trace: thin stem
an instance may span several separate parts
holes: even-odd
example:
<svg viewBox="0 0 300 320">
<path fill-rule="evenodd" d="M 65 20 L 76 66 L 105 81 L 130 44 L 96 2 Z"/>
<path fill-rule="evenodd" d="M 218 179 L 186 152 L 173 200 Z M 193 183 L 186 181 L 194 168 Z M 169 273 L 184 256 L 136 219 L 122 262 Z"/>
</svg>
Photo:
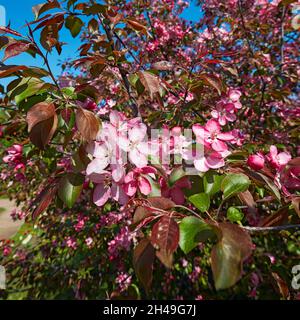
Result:
<svg viewBox="0 0 300 320">
<path fill-rule="evenodd" d="M 270 227 L 251 227 L 243 226 L 242 228 L 249 231 L 250 232 L 256 232 L 273 231 L 279 231 L 291 229 L 300 229 L 300 224 L 297 224 L 293 225 L 286 225 Z"/>
<path fill-rule="evenodd" d="M 198 214 L 194 211 L 184 206 L 180 205 L 176 205 L 173 207 L 177 208 L 175 207 L 180 208 L 181 208 L 186 210 L 190 212 L 194 215 L 198 217 L 200 219 L 204 221 L 204 219 Z"/>
</svg>

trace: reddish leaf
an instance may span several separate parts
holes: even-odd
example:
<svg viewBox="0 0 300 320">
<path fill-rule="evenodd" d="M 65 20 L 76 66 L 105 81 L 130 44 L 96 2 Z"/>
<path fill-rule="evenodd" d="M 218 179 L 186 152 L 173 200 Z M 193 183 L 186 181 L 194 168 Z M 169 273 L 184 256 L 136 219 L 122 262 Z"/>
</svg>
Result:
<svg viewBox="0 0 300 320">
<path fill-rule="evenodd" d="M 156 208 L 163 210 L 167 210 L 173 208 L 176 204 L 171 200 L 167 198 L 161 197 L 151 197 L 146 199 L 149 203 L 149 206 Z M 135 224 L 140 222 L 144 219 L 149 217 L 153 215 L 153 210 L 149 210 L 148 206 L 139 206 L 136 210 L 134 214 L 133 223 Z"/>
<path fill-rule="evenodd" d="M 56 130 L 58 120 L 57 115 L 55 112 L 55 106 L 51 103 L 42 102 L 35 105 L 28 111 L 27 116 L 28 129 L 31 142 L 39 148 L 43 150 L 49 142 L 53 136 Z"/>
<path fill-rule="evenodd" d="M 153 247 L 148 239 L 145 238 L 141 240 L 139 244 L 135 247 L 133 255 L 133 263 L 136 274 L 138 278 L 141 281 L 147 292 L 151 286 L 153 277 L 153 266 L 155 255 L 155 251 Z"/>
<path fill-rule="evenodd" d="M 128 26 L 136 31 L 146 33 L 147 29 L 147 27 L 136 21 L 131 19 L 127 19 L 126 21 Z"/>
<path fill-rule="evenodd" d="M 247 206 L 248 206 L 248 212 L 254 215 L 257 213 L 256 204 L 252 195 L 249 190 L 244 191 L 246 192 L 242 192 L 238 194 L 239 199 Z"/>
<path fill-rule="evenodd" d="M 211 86 L 217 90 L 219 94 L 219 96 L 222 92 L 222 83 L 220 79 L 216 76 L 209 74 L 201 74 L 198 78 L 204 81 L 205 84 Z"/>
<path fill-rule="evenodd" d="M 286 283 L 276 272 L 272 272 L 272 275 L 278 287 L 279 291 L 281 295 L 284 299 L 289 299 L 290 295 L 290 293 L 288 287 Z"/>
<path fill-rule="evenodd" d="M 43 29 L 40 35 L 40 41 L 44 49 L 48 51 L 51 51 L 53 47 L 57 46 L 58 42 L 58 36 L 59 38 L 58 31 L 58 26 L 54 24 L 54 25 L 47 26 L 44 28 Z"/>
<path fill-rule="evenodd" d="M 151 237 L 151 242 L 154 247 L 158 250 L 157 255 L 161 261 L 166 267 L 171 268 L 172 266 L 172 257 L 178 246 L 179 240 L 179 228 L 177 223 L 172 217 L 168 215 L 164 215 L 153 227 Z"/>
<path fill-rule="evenodd" d="M 0 69 L 0 78 L 8 76 L 14 73 L 22 70 L 26 70 L 27 68 L 26 66 L 18 65 L 20 66 L 15 65 L 12 65 L 8 66 L 1 66 Z"/>
<path fill-rule="evenodd" d="M 34 220 L 42 213 L 47 209 L 54 197 L 57 191 L 58 187 L 58 184 L 55 180 L 55 182 L 51 184 L 41 191 L 37 197 L 34 201 L 32 205 L 36 206 L 32 213 L 32 219 L 34 219 Z"/>
<path fill-rule="evenodd" d="M 80 108 L 78 108 L 76 114 L 76 124 L 79 131 L 84 139 L 88 141 L 95 140 L 100 129 L 100 120 L 98 117 L 97 118 L 93 112 Z"/>
<path fill-rule="evenodd" d="M 261 227 L 279 226 L 285 224 L 288 220 L 289 212 L 288 207 L 284 207 L 280 209 L 275 213 L 271 215 L 264 218 L 259 224 L 260 228 Z"/>
<path fill-rule="evenodd" d="M 137 74 L 139 74 L 139 78 L 146 91 L 148 91 L 150 95 L 151 99 L 153 99 L 154 95 L 158 93 L 159 93 L 160 87 L 160 83 L 159 78 L 155 75 L 151 73 L 145 71 L 141 71 Z"/>
<path fill-rule="evenodd" d="M 12 44 L 6 47 L 3 60 L 4 61 L 9 58 L 15 56 L 16 56 L 22 53 L 27 51 L 29 49 L 30 45 L 30 43 L 26 43 L 18 41 L 18 42 Z"/>
<path fill-rule="evenodd" d="M 22 35 L 18 32 L 9 28 L 9 27 L 0 26 L 0 34 L 3 33 L 7 33 L 12 34 L 19 37 L 22 37 Z"/>
<path fill-rule="evenodd" d="M 216 289 L 225 289 L 232 286 L 240 279 L 242 272 L 242 262 L 250 256 L 252 249 L 252 244 L 251 239 L 248 233 L 237 225 L 229 223 L 221 223 L 216 226 L 219 230 L 218 234 L 219 238 L 219 242 L 213 247 L 211 255 L 211 261 L 214 280 Z"/>
<path fill-rule="evenodd" d="M 58 1 L 56 0 L 52 0 L 54 1 L 49 1 L 46 3 L 39 4 L 35 6 L 32 7 L 32 10 L 35 16 L 35 20 L 36 19 L 43 13 L 54 8 L 60 8 L 60 5 Z"/>
<path fill-rule="evenodd" d="M 43 21 L 37 25 L 33 31 L 35 31 L 43 27 L 51 25 L 57 25 L 64 21 L 64 13 L 58 13 L 52 16 L 52 17 L 48 19 Z"/>
<path fill-rule="evenodd" d="M 55 107 L 53 103 L 41 102 L 31 107 L 27 114 L 27 118 L 26 118 L 28 125 L 28 131 L 30 132 L 35 125 L 40 122 L 44 120 L 46 120 L 54 116 L 55 112 Z"/>
</svg>

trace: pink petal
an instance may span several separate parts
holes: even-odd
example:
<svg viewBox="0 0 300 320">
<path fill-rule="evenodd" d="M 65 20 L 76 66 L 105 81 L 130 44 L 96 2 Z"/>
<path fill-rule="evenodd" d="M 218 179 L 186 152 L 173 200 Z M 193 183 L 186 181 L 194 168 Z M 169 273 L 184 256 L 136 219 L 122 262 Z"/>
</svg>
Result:
<svg viewBox="0 0 300 320">
<path fill-rule="evenodd" d="M 205 129 L 211 133 L 218 132 L 216 133 L 220 132 L 220 126 L 218 122 L 216 120 L 212 119 L 208 121 L 205 126 Z"/>
<path fill-rule="evenodd" d="M 125 176 L 124 181 L 125 183 L 129 183 L 133 181 L 135 181 L 136 177 L 136 175 L 134 171 L 131 171 Z"/>
<path fill-rule="evenodd" d="M 141 123 L 140 123 L 136 125 L 131 129 L 129 131 L 128 136 L 130 140 L 131 141 L 137 143 L 135 142 L 139 142 L 143 141 L 145 136 L 147 132 L 147 127 L 145 124 Z"/>
<path fill-rule="evenodd" d="M 272 145 L 270 147 L 270 154 L 272 157 L 276 157 L 278 153 L 277 148 L 276 146 Z"/>
<path fill-rule="evenodd" d="M 220 157 L 217 153 L 213 153 L 208 157 L 206 159 L 206 165 L 210 168 L 212 169 L 216 169 L 224 166 L 225 164 L 224 159 Z"/>
<path fill-rule="evenodd" d="M 109 162 L 109 158 L 102 158 L 104 159 L 99 158 L 95 158 L 89 163 L 86 169 L 86 173 L 87 175 L 91 175 L 92 173 L 96 173 L 100 174 L 103 173 L 104 169 L 108 166 Z"/>
<path fill-rule="evenodd" d="M 219 120 L 219 124 L 222 126 L 226 125 L 227 121 L 226 117 L 224 116 L 220 116 Z"/>
<path fill-rule="evenodd" d="M 209 170 L 209 167 L 207 165 L 204 157 L 201 158 L 197 160 L 194 160 L 194 165 L 196 169 L 197 170 L 201 172 L 205 172 Z"/>
<path fill-rule="evenodd" d="M 124 191 L 121 186 L 115 183 L 112 183 L 111 191 L 112 197 L 113 199 L 117 201 L 122 205 L 126 204 L 128 200 L 128 197 Z"/>
<path fill-rule="evenodd" d="M 131 182 L 124 184 L 124 190 L 127 195 L 131 197 L 132 196 L 134 196 L 137 190 L 137 185 L 136 181 L 131 181 Z"/>
<path fill-rule="evenodd" d="M 140 176 L 138 180 L 138 185 L 140 190 L 142 194 L 147 195 L 151 192 L 152 189 L 151 186 L 150 182 L 144 177 L 142 176 Z"/>
<path fill-rule="evenodd" d="M 219 112 L 216 110 L 212 110 L 211 112 L 211 116 L 216 119 L 220 118 L 219 117 Z"/>
<path fill-rule="evenodd" d="M 102 184 L 98 184 L 95 189 L 93 195 L 93 202 L 98 206 L 103 206 L 111 196 L 111 191 L 110 187 L 104 187 L 104 185 Z"/>
<path fill-rule="evenodd" d="M 198 137 L 198 136 L 203 138 L 203 140 L 205 135 L 205 131 L 204 127 L 198 124 L 194 124 L 192 127 L 192 129 L 195 135 Z"/>
<path fill-rule="evenodd" d="M 114 165 L 110 166 L 112 167 L 112 177 L 115 182 L 119 182 L 120 181 L 124 178 L 125 174 L 125 170 L 123 166 L 119 164 Z"/>
<path fill-rule="evenodd" d="M 157 169 L 151 166 L 146 166 L 142 168 L 141 167 L 141 172 L 144 174 L 155 174 L 157 173 Z"/>
<path fill-rule="evenodd" d="M 123 136 L 117 136 L 116 140 L 116 144 L 123 150 L 127 152 L 130 150 L 130 143 L 129 139 Z"/>
<path fill-rule="evenodd" d="M 222 141 L 218 139 L 216 139 L 212 142 L 212 146 L 211 144 L 213 150 L 220 152 L 222 152 L 228 149 L 226 144 Z"/>
<path fill-rule="evenodd" d="M 234 101 L 234 102 L 239 100 L 241 96 L 241 92 L 238 90 L 234 89 L 230 89 L 228 93 L 229 98 L 233 101 Z"/>
<path fill-rule="evenodd" d="M 89 180 L 95 183 L 100 183 L 100 184 L 104 182 L 105 180 L 109 180 L 111 176 L 111 173 L 107 171 L 103 170 L 102 173 L 98 174 L 100 173 L 93 173 L 87 176 Z"/>
<path fill-rule="evenodd" d="M 281 152 L 277 155 L 278 161 L 278 163 L 281 165 L 285 165 L 290 161 L 292 157 L 291 157 L 290 153 L 286 152 Z"/>
<path fill-rule="evenodd" d="M 233 135 L 231 135 L 233 134 L 228 132 L 226 133 L 218 133 L 217 138 L 224 141 L 231 141 L 235 139 Z"/>
<path fill-rule="evenodd" d="M 226 115 L 226 119 L 231 122 L 235 121 L 236 119 L 236 115 L 231 113 L 227 113 Z"/>
<path fill-rule="evenodd" d="M 141 168 L 147 165 L 148 161 L 146 156 L 138 151 L 137 149 L 134 149 L 129 152 L 128 157 L 131 162 L 139 168 Z"/>
</svg>

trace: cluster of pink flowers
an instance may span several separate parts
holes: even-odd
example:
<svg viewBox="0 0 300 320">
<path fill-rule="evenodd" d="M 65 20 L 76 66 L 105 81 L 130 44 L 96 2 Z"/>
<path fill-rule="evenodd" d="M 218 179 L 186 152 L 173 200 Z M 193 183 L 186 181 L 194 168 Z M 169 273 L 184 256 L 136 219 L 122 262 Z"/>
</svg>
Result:
<svg viewBox="0 0 300 320">
<path fill-rule="evenodd" d="M 132 281 L 132 276 L 124 272 L 120 272 L 116 278 L 115 281 L 119 288 L 120 292 L 127 290 L 130 285 Z"/>
<path fill-rule="evenodd" d="M 120 251 L 124 250 L 129 251 L 134 235 L 129 229 L 126 225 L 125 227 L 121 228 L 121 229 L 117 235 L 108 244 L 108 251 L 110 256 L 110 260 L 115 260 L 118 256 Z"/>
<path fill-rule="evenodd" d="M 17 209 L 13 209 L 10 215 L 13 220 L 15 221 L 19 220 L 23 220 L 25 218 L 26 214 L 25 212 L 21 210 L 16 208 Z"/>
<path fill-rule="evenodd" d="M 222 98 L 217 104 L 216 108 L 212 110 L 211 114 L 213 118 L 217 120 L 221 126 L 223 126 L 227 124 L 227 122 L 232 122 L 236 120 L 236 112 L 240 109 L 242 108 L 242 104 L 240 102 L 241 93 L 239 90 L 235 89 L 230 89 L 227 94 L 226 97 Z"/>
<path fill-rule="evenodd" d="M 88 179 L 96 184 L 93 195 L 93 201 L 98 206 L 102 206 L 110 199 L 117 201 L 122 205 L 126 204 L 129 199 L 137 194 L 149 195 L 152 190 L 152 182 L 158 180 L 163 195 L 171 198 L 180 205 L 184 202 L 184 196 L 181 189 L 190 187 L 188 179 L 182 180 L 170 188 L 165 178 L 160 177 L 156 167 L 147 164 L 150 158 L 153 164 L 161 164 L 168 172 L 171 155 L 176 160 L 180 159 L 192 164 L 192 166 L 196 171 L 205 172 L 211 169 L 216 169 L 226 165 L 224 160 L 230 153 L 228 143 L 237 144 L 241 141 L 239 135 L 235 132 L 223 132 L 219 123 L 213 119 L 209 120 L 204 126 L 197 124 L 193 125 L 190 136 L 183 135 L 182 127 L 175 127 L 170 130 L 166 127 L 156 131 L 152 135 L 152 139 L 148 142 L 148 127 L 138 118 L 128 120 L 123 114 L 116 111 L 110 111 L 110 122 L 103 122 L 102 130 L 98 135 L 97 140 L 86 147 L 93 160 L 88 164 L 86 171 Z M 238 103 L 239 93 L 232 91 L 230 97 L 233 106 Z M 192 137 L 192 131 L 196 137 L 196 144 Z M 129 161 L 127 164 L 127 156 Z"/>
<path fill-rule="evenodd" d="M 288 152 L 278 152 L 278 150 L 276 146 L 272 145 L 270 148 L 270 152 L 265 156 L 261 153 L 260 152 L 256 154 L 248 156 L 247 164 L 253 169 L 256 170 L 260 170 L 264 168 L 265 164 L 265 160 L 267 160 L 271 167 L 275 169 L 280 171 L 281 170 L 286 166 L 291 159 L 291 154 Z"/>
<path fill-rule="evenodd" d="M 74 250 L 78 249 L 77 248 L 77 242 L 75 238 L 70 236 L 68 238 L 67 236 L 66 242 L 66 246 Z"/>
<path fill-rule="evenodd" d="M 285 194 L 285 195 L 290 196 L 291 194 L 289 190 L 300 190 L 300 173 L 299 158 L 292 159 L 291 153 L 285 151 L 283 152 L 279 152 L 276 146 L 272 145 L 268 154 L 266 155 L 260 152 L 249 156 L 247 162 L 250 167 L 255 170 L 260 170 L 264 169 L 267 161 L 269 167 L 275 171 L 275 175 L 274 182 Z"/>
<path fill-rule="evenodd" d="M 13 145 L 6 150 L 8 154 L 7 155 L 3 157 L 3 161 L 14 167 L 14 170 L 17 171 L 26 167 L 22 161 L 22 152 L 23 148 L 22 145 L 16 144 Z"/>
<path fill-rule="evenodd" d="M 75 231 L 77 232 L 81 231 L 84 228 L 86 221 L 90 220 L 88 219 L 89 218 L 83 215 L 83 214 L 79 214 L 78 216 L 78 220 L 75 226 L 74 227 Z"/>
</svg>

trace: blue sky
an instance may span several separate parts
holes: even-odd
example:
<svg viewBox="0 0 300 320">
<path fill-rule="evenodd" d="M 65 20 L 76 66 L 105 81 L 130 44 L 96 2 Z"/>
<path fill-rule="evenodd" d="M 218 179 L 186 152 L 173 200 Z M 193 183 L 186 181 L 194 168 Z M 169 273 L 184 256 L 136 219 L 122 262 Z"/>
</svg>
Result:
<svg viewBox="0 0 300 320">
<path fill-rule="evenodd" d="M 26 33 L 26 27 L 24 27 L 26 21 L 32 21 L 34 18 L 31 8 L 35 5 L 45 2 L 45 0 L 0 0 L 0 6 L 4 6 L 6 13 L 6 23 L 11 22 L 11 28 L 16 30 L 22 33 Z M 63 48 L 63 53 L 59 56 L 54 49 L 54 51 L 49 57 L 51 68 L 54 74 L 57 75 L 61 73 L 61 68 L 57 65 L 59 60 L 74 59 L 76 58 L 76 50 L 80 44 L 79 38 L 72 38 L 68 30 L 63 29 L 60 33 L 61 41 L 68 43 Z M 19 56 L 9 59 L 6 63 L 13 64 L 21 64 L 42 66 L 42 60 L 33 58 L 28 54 L 24 53 Z M 194 1 L 190 1 L 191 3 L 190 7 L 184 11 L 182 15 L 185 19 L 193 21 L 198 21 L 201 16 L 200 8 L 195 6 Z M 7 84 L 8 80 L 1 79 L 1 84 Z M 0 57 L 2 60 L 3 54 L 1 50 Z"/>
</svg>

